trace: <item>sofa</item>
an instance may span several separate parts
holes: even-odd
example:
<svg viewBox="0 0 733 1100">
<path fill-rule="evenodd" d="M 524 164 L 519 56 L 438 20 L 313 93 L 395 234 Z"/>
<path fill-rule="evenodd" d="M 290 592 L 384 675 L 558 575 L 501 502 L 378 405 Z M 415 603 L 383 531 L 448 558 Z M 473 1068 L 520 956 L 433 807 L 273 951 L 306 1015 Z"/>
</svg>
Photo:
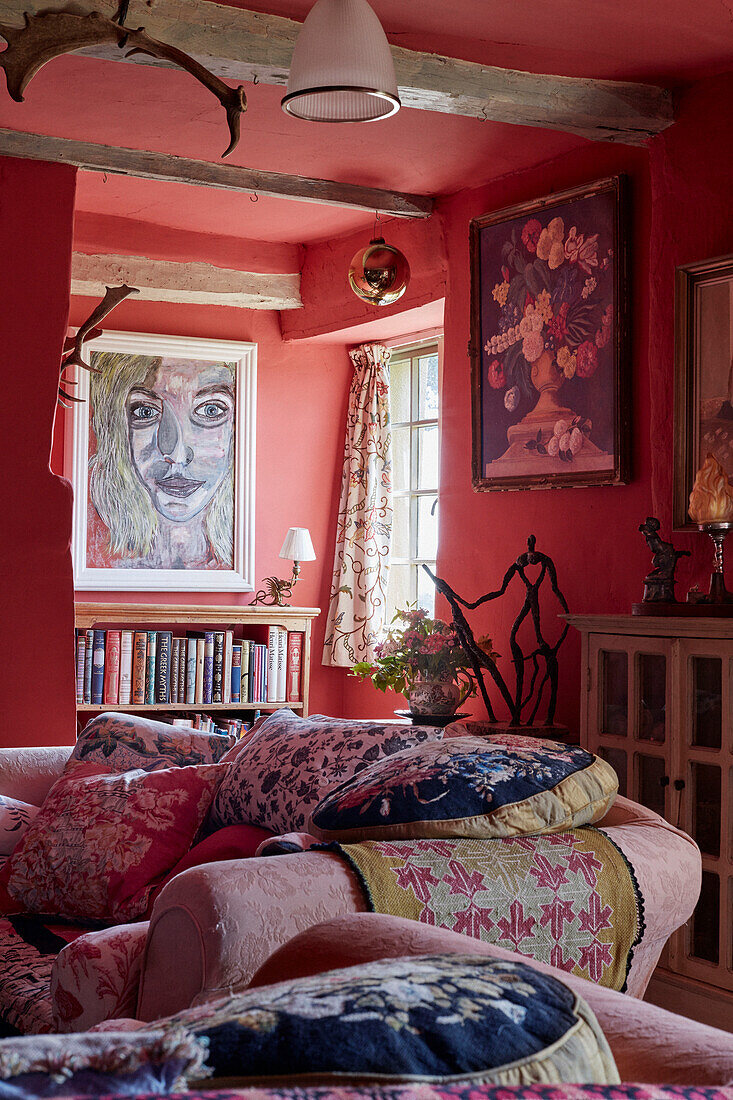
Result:
<svg viewBox="0 0 733 1100">
<path fill-rule="evenodd" d="M 185 869 L 161 889 L 148 920 L 103 925 L 14 915 L 6 917 L 0 927 L 0 946 L 3 950 L 0 1008 L 12 1032 L 84 1031 L 104 1021 L 130 1017 L 150 1021 L 247 985 L 258 968 L 275 950 L 297 934 L 331 918 L 364 912 L 371 907 L 359 874 L 342 852 L 313 850 L 287 854 L 221 860 Z M 621 852 L 635 880 L 643 912 L 622 988 L 634 997 L 641 998 L 667 938 L 691 913 L 699 892 L 700 856 L 692 840 L 650 811 L 620 797 L 598 826 Z M 66 764 L 71 748 L 0 750 L 0 794 L 39 805 Z M 471 899 L 475 935 L 572 970 L 559 950 L 566 925 L 561 924 L 552 953 L 537 951 L 531 937 L 520 942 L 498 934 L 497 928 L 510 926 L 517 900 L 491 898 L 493 887 L 485 881 L 482 893 Z M 558 879 L 571 877 L 561 860 L 568 850 L 535 837 L 489 842 L 500 866 L 520 858 L 539 861 L 524 877 L 533 889 L 547 865 Z M 525 897 L 518 885 L 525 920 L 549 930 L 548 905 L 568 906 L 550 891 L 538 899 L 536 890 Z M 455 913 L 426 909 L 417 920 L 459 928 Z M 421 842 L 405 843 L 402 850 L 417 858 Z"/>
</svg>

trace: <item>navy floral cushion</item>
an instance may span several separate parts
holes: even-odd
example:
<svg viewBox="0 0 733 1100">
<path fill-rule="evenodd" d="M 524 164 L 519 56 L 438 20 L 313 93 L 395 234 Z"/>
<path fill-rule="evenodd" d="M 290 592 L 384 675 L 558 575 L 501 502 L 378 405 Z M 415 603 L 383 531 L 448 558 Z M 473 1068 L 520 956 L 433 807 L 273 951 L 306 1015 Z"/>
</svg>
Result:
<svg viewBox="0 0 733 1100">
<path fill-rule="evenodd" d="M 70 770 L 79 762 L 100 764 L 118 773 L 139 769 L 150 771 L 178 766 L 218 763 L 236 741 L 235 735 L 211 734 L 126 713 L 106 712 L 89 721 L 79 737 L 65 769 Z"/>
<path fill-rule="evenodd" d="M 502 1084 L 567 1081 L 609 1083 L 619 1080 L 612 1054 L 591 1010 L 575 993 L 558 980 L 519 962 L 472 956 L 427 956 L 381 960 L 246 991 L 184 1011 L 154 1027 L 183 1029 L 208 1043 L 207 1067 L 214 1084 L 295 1083 L 432 1080 L 444 1082 L 456 1079 Z"/>
<path fill-rule="evenodd" d="M 327 791 L 377 761 L 414 746 L 442 737 L 442 731 L 435 728 L 329 718 L 323 715 L 302 719 L 286 708 L 268 717 L 232 760 L 232 765 L 217 793 L 207 826 L 208 830 L 234 824 L 249 823 L 264 827 L 277 834 L 302 831 L 312 810 Z"/>
<path fill-rule="evenodd" d="M 323 840 L 397 839 L 419 837 L 501 837 L 562 831 L 600 819 L 612 804 L 619 784 L 615 773 L 608 763 L 579 747 L 517 735 L 501 735 L 493 738 L 459 737 L 406 750 L 373 765 L 327 794 L 311 814 L 309 830 Z"/>
</svg>

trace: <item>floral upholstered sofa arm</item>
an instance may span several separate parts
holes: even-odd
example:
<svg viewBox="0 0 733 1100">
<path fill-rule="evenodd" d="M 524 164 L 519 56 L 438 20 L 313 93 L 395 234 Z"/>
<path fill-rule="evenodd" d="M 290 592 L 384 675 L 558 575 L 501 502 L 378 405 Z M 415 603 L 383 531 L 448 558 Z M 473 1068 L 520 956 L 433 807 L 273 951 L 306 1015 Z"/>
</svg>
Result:
<svg viewBox="0 0 733 1100">
<path fill-rule="evenodd" d="M 266 958 L 294 935 L 325 920 L 371 908 L 356 861 L 330 851 L 307 852 L 229 861 L 192 868 L 175 877 L 162 891 L 154 906 L 142 968 L 137 1018 L 150 1021 L 246 985 Z M 471 869 L 452 860 L 449 850 L 443 859 L 443 907 L 420 911 L 421 882 L 429 886 L 433 868 L 422 866 L 427 841 L 401 841 L 394 863 L 405 880 L 412 880 L 412 919 L 466 932 L 541 960 L 540 941 L 550 964 L 567 968 L 566 960 L 550 953 L 549 934 L 558 923 L 557 943 L 562 946 L 567 922 L 571 918 L 593 938 L 593 928 L 599 928 L 595 949 L 589 939 L 588 959 L 600 959 L 610 936 L 603 930 L 632 917 L 607 911 L 605 899 L 592 898 L 593 889 L 574 914 L 556 886 L 569 876 L 571 847 L 540 837 L 484 841 L 495 863 L 506 851 L 507 866 L 523 851 L 531 866 L 525 880 L 548 885 L 527 895 L 520 915 L 514 902 L 493 893 L 485 875 L 478 902 Z M 700 852 L 690 838 L 647 809 L 620 798 L 597 828 L 621 854 L 617 865 L 625 865 L 635 884 L 637 935 L 620 981 L 615 986 L 641 998 L 668 937 L 690 916 L 699 895 L 701 868 Z M 572 872 L 580 880 L 588 874 L 593 861 L 583 857 Z M 515 943 L 520 920 L 528 936 Z"/>
<path fill-rule="evenodd" d="M 142 966 L 137 1017 L 147 1022 L 214 998 L 233 989 L 243 988 L 270 954 L 296 934 L 334 916 L 367 910 L 364 896 L 354 873 L 335 855 L 324 852 L 307 852 L 279 856 L 227 861 L 195 867 L 181 873 L 165 886 L 154 905 Z"/>
<path fill-rule="evenodd" d="M 104 1021 L 135 1016 L 138 996 L 142 960 L 149 924 L 144 921 L 133 924 L 119 925 L 84 934 L 65 946 L 56 957 L 51 974 L 51 995 L 54 1029 L 59 1032 L 82 1032 Z"/>
</svg>

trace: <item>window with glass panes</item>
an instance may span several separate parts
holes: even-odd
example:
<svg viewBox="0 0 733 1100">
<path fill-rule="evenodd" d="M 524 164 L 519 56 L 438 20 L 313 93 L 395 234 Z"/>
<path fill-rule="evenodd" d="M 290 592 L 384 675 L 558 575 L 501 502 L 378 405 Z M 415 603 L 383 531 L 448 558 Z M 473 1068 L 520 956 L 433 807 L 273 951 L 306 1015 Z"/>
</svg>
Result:
<svg viewBox="0 0 733 1100">
<path fill-rule="evenodd" d="M 416 604 L 432 616 L 435 602 L 434 585 L 421 567 L 424 563 L 435 571 L 438 539 L 439 415 L 439 363 L 438 344 L 434 341 L 429 344 L 393 350 L 390 362 L 390 401 L 393 451 L 393 520 L 390 575 L 387 596 L 387 626 L 391 621 L 395 611 Z"/>
</svg>

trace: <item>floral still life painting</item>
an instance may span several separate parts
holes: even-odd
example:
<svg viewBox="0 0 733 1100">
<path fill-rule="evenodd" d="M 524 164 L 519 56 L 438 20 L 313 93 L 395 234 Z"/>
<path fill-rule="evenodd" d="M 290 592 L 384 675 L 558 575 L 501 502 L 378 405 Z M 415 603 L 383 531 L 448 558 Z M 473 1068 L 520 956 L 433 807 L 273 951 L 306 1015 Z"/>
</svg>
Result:
<svg viewBox="0 0 733 1100">
<path fill-rule="evenodd" d="M 621 221 L 622 178 L 617 177 L 474 219 L 471 224 L 472 295 L 473 485 L 478 490 L 620 483 L 627 480 L 622 358 L 624 351 L 624 269 Z"/>
<path fill-rule="evenodd" d="M 126 333 L 110 333 L 93 341 L 90 376 L 79 378 L 81 403 L 76 406 L 72 458 L 75 497 L 74 558 L 77 588 L 251 590 L 253 484 L 252 480 L 254 345 Z"/>
</svg>

